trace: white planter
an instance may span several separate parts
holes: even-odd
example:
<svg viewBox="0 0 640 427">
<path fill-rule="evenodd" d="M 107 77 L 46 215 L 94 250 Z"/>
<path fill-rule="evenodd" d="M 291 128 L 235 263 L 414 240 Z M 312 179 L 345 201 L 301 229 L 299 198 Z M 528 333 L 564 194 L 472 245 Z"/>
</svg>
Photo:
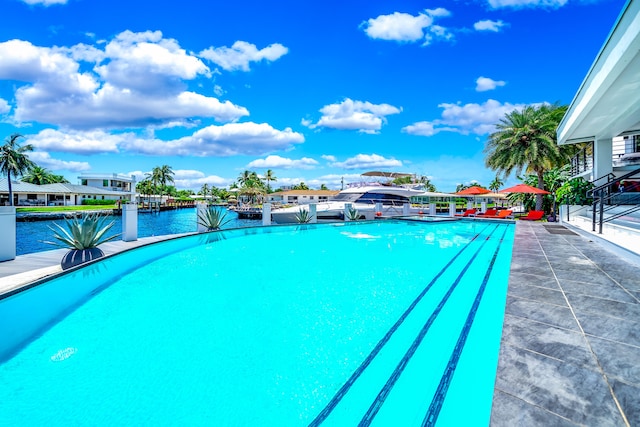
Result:
<svg viewBox="0 0 640 427">
<path fill-rule="evenodd" d="M 16 255 L 16 207 L 8 207 L 2 206 L 0 209 L 0 230 L 2 230 L 2 239 L 0 239 L 0 261 L 6 261 L 15 259 Z"/>
</svg>

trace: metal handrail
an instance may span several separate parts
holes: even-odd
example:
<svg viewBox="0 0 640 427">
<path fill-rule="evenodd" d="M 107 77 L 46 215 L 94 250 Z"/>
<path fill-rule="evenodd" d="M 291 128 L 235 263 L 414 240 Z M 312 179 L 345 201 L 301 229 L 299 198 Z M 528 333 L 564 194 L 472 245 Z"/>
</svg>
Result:
<svg viewBox="0 0 640 427">
<path fill-rule="evenodd" d="M 596 232 L 596 221 L 599 226 L 598 232 L 602 235 L 603 224 L 626 214 L 640 210 L 640 206 L 637 205 L 624 211 L 613 215 L 606 219 L 604 217 L 604 212 L 622 205 L 622 203 L 618 203 L 611 205 L 605 209 L 604 206 L 605 202 L 609 203 L 616 196 L 623 193 L 613 193 L 611 190 L 614 182 L 619 182 L 632 177 L 640 173 L 640 167 L 623 175 L 618 177 L 614 175 L 614 179 L 611 178 L 612 172 L 593 181 L 594 182 L 607 177 L 607 183 L 601 185 L 587 191 L 587 196 L 591 195 L 594 198 L 592 216 L 592 231 Z M 640 201 L 640 196 L 626 200 L 637 203 Z"/>
</svg>

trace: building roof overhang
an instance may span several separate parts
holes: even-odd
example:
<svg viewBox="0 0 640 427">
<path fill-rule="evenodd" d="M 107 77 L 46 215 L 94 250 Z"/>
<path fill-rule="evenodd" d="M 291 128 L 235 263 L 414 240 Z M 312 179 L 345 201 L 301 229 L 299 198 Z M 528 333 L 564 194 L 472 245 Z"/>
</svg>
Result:
<svg viewBox="0 0 640 427">
<path fill-rule="evenodd" d="M 640 49 L 640 1 L 628 0 L 610 34 L 579 89 L 557 130 L 558 145 L 571 144 L 603 138 L 611 138 L 626 133 L 640 132 Z"/>
</svg>

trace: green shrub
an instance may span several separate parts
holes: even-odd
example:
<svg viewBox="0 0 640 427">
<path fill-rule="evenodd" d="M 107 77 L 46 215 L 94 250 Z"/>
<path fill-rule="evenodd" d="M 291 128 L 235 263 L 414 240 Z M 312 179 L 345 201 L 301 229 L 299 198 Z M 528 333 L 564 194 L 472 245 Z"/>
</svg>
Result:
<svg viewBox="0 0 640 427">
<path fill-rule="evenodd" d="M 103 205 L 113 205 L 117 203 L 117 200 L 109 200 L 89 199 L 83 199 L 81 204 L 84 205 L 96 205 L 94 206 Z"/>
</svg>

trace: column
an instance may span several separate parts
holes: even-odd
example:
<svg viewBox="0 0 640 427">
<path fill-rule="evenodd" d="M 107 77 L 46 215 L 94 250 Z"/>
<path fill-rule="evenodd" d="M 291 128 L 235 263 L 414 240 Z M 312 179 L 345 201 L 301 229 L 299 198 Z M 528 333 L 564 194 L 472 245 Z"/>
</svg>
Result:
<svg viewBox="0 0 640 427">
<path fill-rule="evenodd" d="M 127 242 L 130 241 L 136 241 L 138 236 L 138 214 L 137 205 L 128 203 L 126 204 L 122 204 L 122 240 Z"/>
<path fill-rule="evenodd" d="M 344 215 L 344 221 L 350 221 L 349 216 L 349 212 L 351 209 L 352 205 L 351 203 L 347 203 L 345 204 Z"/>
<path fill-rule="evenodd" d="M 310 205 L 309 203 L 309 213 L 311 218 L 310 223 L 317 223 L 317 206 L 315 203 L 311 203 Z"/>
<path fill-rule="evenodd" d="M 613 171 L 612 146 L 612 138 L 601 138 L 594 141 L 594 146 L 593 177 L 593 181 L 604 176 Z M 606 180 L 600 180 L 594 184 L 597 185 L 605 184 Z"/>
<path fill-rule="evenodd" d="M 430 203 L 429 206 L 429 215 L 434 216 L 437 214 L 437 205 L 434 203 Z"/>
<path fill-rule="evenodd" d="M 7 207 L 3 205 L 0 209 L 0 230 L 2 230 L 2 239 L 0 239 L 0 261 L 6 261 L 15 259 L 16 255 L 16 208 L 12 206 Z"/>
<path fill-rule="evenodd" d="M 207 227 L 200 222 L 200 217 L 204 217 L 208 208 L 206 203 L 201 202 L 197 202 L 199 203 L 196 203 L 197 223 L 197 232 L 200 233 L 205 232 L 207 231 Z"/>
<path fill-rule="evenodd" d="M 449 206 L 449 216 L 455 216 L 456 212 L 456 202 L 454 201 L 450 201 Z"/>
<path fill-rule="evenodd" d="M 263 203 L 262 216 L 262 224 L 265 226 L 271 225 L 271 203 Z"/>
<path fill-rule="evenodd" d="M 410 203 L 404 203 L 403 206 L 403 216 L 409 216 L 410 214 Z"/>
</svg>

